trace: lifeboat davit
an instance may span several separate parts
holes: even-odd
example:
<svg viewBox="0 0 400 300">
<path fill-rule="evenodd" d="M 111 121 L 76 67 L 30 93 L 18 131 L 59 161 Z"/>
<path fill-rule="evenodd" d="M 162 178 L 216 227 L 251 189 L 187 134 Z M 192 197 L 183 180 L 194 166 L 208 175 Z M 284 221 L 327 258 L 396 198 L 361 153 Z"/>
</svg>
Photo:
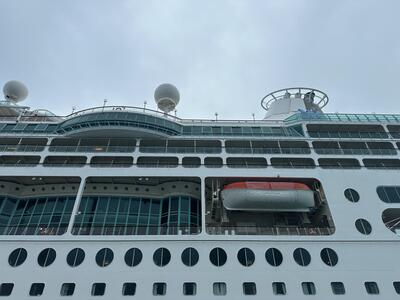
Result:
<svg viewBox="0 0 400 300">
<path fill-rule="evenodd" d="M 226 185 L 221 192 L 221 196 L 223 205 L 227 210 L 236 211 L 258 211 L 263 212 L 272 211 L 301 212 L 308 212 L 315 206 L 314 193 L 308 186 L 302 183 L 290 182 L 237 182 Z"/>
</svg>

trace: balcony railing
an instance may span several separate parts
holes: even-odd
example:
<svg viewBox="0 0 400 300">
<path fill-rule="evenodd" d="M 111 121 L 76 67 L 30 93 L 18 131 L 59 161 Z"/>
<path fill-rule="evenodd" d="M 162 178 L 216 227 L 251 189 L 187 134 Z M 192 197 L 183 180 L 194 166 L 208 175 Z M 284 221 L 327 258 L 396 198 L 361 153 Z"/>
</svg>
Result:
<svg viewBox="0 0 400 300">
<path fill-rule="evenodd" d="M 221 148 L 213 147 L 160 147 L 151 147 L 153 146 L 145 147 L 142 146 L 139 148 L 141 153 L 189 153 L 206 154 L 210 154 L 221 153 Z"/>
<path fill-rule="evenodd" d="M 314 148 L 314 149 L 317 154 L 326 155 L 396 155 L 397 153 L 396 149 L 352 149 L 332 148 Z"/>
<path fill-rule="evenodd" d="M 345 138 L 366 139 L 389 139 L 391 138 L 388 133 L 384 132 L 348 132 L 342 131 L 338 132 L 320 131 L 308 131 L 308 133 L 310 137 L 325 138 Z"/>
<path fill-rule="evenodd" d="M 265 227 L 257 226 L 206 226 L 206 232 L 211 235 L 276 235 L 274 236 L 283 235 L 330 235 L 334 233 L 334 228 L 326 227 L 308 227 L 286 226 Z"/>
<path fill-rule="evenodd" d="M 262 148 L 264 147 L 256 148 L 248 148 L 230 147 L 226 147 L 226 152 L 230 154 L 310 154 L 311 150 L 308 148 Z"/>
</svg>

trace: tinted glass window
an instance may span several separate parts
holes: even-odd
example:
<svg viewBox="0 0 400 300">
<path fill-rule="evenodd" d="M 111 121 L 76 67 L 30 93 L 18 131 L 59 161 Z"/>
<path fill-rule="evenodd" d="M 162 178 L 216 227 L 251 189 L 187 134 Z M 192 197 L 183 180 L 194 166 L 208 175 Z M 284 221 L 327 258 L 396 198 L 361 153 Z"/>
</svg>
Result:
<svg viewBox="0 0 400 300">
<path fill-rule="evenodd" d="M 153 260 L 156 265 L 162 267 L 166 265 L 170 262 L 171 256 L 170 252 L 168 249 L 164 248 L 160 248 L 156 250 L 153 255 Z"/>
<path fill-rule="evenodd" d="M 167 294 L 166 293 L 166 287 L 167 289 L 166 283 L 158 282 L 153 284 L 153 295 L 158 296 Z"/>
<path fill-rule="evenodd" d="M 135 295 L 136 289 L 136 283 L 130 282 L 128 282 L 123 284 L 122 294 L 125 296 L 131 296 Z"/>
<path fill-rule="evenodd" d="M 240 263 L 244 266 L 250 266 L 254 263 L 255 259 L 255 256 L 253 251 L 248 248 L 243 248 L 238 251 L 237 257 Z"/>
<path fill-rule="evenodd" d="M 272 285 L 273 289 L 273 293 L 276 295 L 285 295 L 286 293 L 286 287 L 284 282 L 273 282 Z"/>
<path fill-rule="evenodd" d="M 186 295 L 196 295 L 197 289 L 196 283 L 192 282 L 187 282 L 183 284 L 183 294 Z"/>
<path fill-rule="evenodd" d="M 361 233 L 365 235 L 369 235 L 372 231 L 372 228 L 370 224 L 367 220 L 363 219 L 357 219 L 355 223 L 356 229 Z"/>
<path fill-rule="evenodd" d="M 193 248 L 189 247 L 190 248 L 186 248 L 182 253 L 181 258 L 183 263 L 187 266 L 192 266 L 196 265 L 199 259 L 199 255 L 197 250 Z"/>
<path fill-rule="evenodd" d="M 396 293 L 399 294 L 400 294 L 400 281 L 395 281 L 397 282 L 393 282 L 393 285 Z"/>
<path fill-rule="evenodd" d="M 27 251 L 23 248 L 18 248 L 14 250 L 13 250 L 9 256 L 8 261 L 10 266 L 15 267 L 16 267 L 24 263 L 27 257 Z"/>
<path fill-rule="evenodd" d="M 14 283 L 3 283 L 1 284 L 0 285 L 0 296 L 7 296 L 11 295 L 14 285 Z"/>
<path fill-rule="evenodd" d="M 219 296 L 221 296 L 226 295 L 227 291 L 226 283 L 222 282 L 216 282 L 214 283 L 213 284 L 213 294 Z"/>
<path fill-rule="evenodd" d="M 227 259 L 227 255 L 225 251 L 221 248 L 215 248 L 211 250 L 209 257 L 212 264 L 216 266 L 222 266 L 226 263 Z"/>
<path fill-rule="evenodd" d="M 353 189 L 349 188 L 344 191 L 344 194 L 347 199 L 352 202 L 358 202 L 360 198 L 358 192 Z"/>
<path fill-rule="evenodd" d="M 137 266 L 141 261 L 143 256 L 141 251 L 137 248 L 130 248 L 126 253 L 124 258 L 127 265 L 131 267 Z"/>
<path fill-rule="evenodd" d="M 341 282 L 331 282 L 331 286 L 333 294 L 337 295 L 341 295 L 345 294 L 345 288 L 343 283 Z"/>
<path fill-rule="evenodd" d="M 111 264 L 113 260 L 114 256 L 113 252 L 111 249 L 107 248 L 102 248 L 96 255 L 96 262 L 99 266 L 104 267 L 105 267 Z"/>
<path fill-rule="evenodd" d="M 329 248 L 324 248 L 323 250 L 322 248 L 320 255 L 322 260 L 326 265 L 331 266 L 335 266 L 338 262 L 338 257 L 335 251 Z"/>
<path fill-rule="evenodd" d="M 92 288 L 91 295 L 94 296 L 103 296 L 105 294 L 106 284 L 104 283 L 93 283 Z"/>
<path fill-rule="evenodd" d="M 379 290 L 378 286 L 376 282 L 365 282 L 365 287 L 368 294 L 379 294 Z"/>
<path fill-rule="evenodd" d="M 45 248 L 47 249 L 42 250 L 39 255 L 37 260 L 39 265 L 43 267 L 46 267 L 52 264 L 54 261 L 56 257 L 56 252 L 54 249 L 50 248 Z"/>
<path fill-rule="evenodd" d="M 271 248 L 267 250 L 265 254 L 265 257 L 268 263 L 272 266 L 278 266 L 282 263 L 283 259 L 281 252 L 277 249 L 275 248 Z"/>
<path fill-rule="evenodd" d="M 315 286 L 313 282 L 303 282 L 302 285 L 303 293 L 306 295 L 315 295 L 316 293 L 316 291 Z"/>
<path fill-rule="evenodd" d="M 377 188 L 377 193 L 379 197 L 383 202 L 390 203 L 400 203 L 400 187 L 398 186 L 381 186 Z"/>
<path fill-rule="evenodd" d="M 243 294 L 246 295 L 256 295 L 256 284 L 253 282 L 246 282 L 244 283 L 243 284 Z"/>
<path fill-rule="evenodd" d="M 61 287 L 60 294 L 62 296 L 72 296 L 74 293 L 75 287 L 75 283 L 63 283 Z"/>
<path fill-rule="evenodd" d="M 298 248 L 294 251 L 293 256 L 295 261 L 301 266 L 306 266 L 310 264 L 311 258 L 311 257 L 308 251 L 303 248 Z"/>
<path fill-rule="evenodd" d="M 69 266 L 74 267 L 79 266 L 83 261 L 85 257 L 85 251 L 80 248 L 75 248 L 70 251 L 67 256 L 67 262 Z"/>
<path fill-rule="evenodd" d="M 43 292 L 45 285 L 44 283 L 33 283 L 31 286 L 29 294 L 31 296 L 39 296 L 43 294 Z"/>
</svg>

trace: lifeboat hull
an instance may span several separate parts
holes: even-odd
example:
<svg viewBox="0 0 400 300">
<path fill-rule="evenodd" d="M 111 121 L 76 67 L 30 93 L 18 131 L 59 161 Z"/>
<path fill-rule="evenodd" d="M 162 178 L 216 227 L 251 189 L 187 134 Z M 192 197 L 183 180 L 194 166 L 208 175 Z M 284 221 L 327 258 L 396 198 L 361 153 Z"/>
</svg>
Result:
<svg viewBox="0 0 400 300">
<path fill-rule="evenodd" d="M 308 212 L 315 206 L 314 193 L 312 190 L 304 188 L 278 189 L 282 186 L 274 187 L 258 187 L 254 184 L 246 184 L 248 185 L 238 187 L 226 188 L 221 191 L 221 195 L 223 206 L 228 210 L 235 211 L 274 212 Z"/>
</svg>

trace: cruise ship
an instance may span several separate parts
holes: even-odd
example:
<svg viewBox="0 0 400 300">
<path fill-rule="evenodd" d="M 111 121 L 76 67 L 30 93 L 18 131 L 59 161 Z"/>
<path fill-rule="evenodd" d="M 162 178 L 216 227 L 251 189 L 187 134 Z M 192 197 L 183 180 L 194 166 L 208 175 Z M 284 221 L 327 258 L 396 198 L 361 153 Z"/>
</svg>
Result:
<svg viewBox="0 0 400 300">
<path fill-rule="evenodd" d="M 156 111 L 145 107 L 106 106 L 90 108 L 64 116 L 57 116 L 48 111 L 24 106 L 22 102 L 28 95 L 27 87 L 17 81 L 8 81 L 4 87 L 4 97 L 0 105 L 0 299 L 150 299 L 294 299 L 352 299 L 400 299 L 400 172 L 400 115 L 325 113 L 322 109 L 330 102 L 327 94 L 316 89 L 300 87 L 277 90 L 263 97 L 260 105 L 266 110 L 264 119 L 234 120 L 178 118 L 174 112 L 180 100 L 179 90 L 171 84 L 162 84 L 155 91 Z"/>
</svg>

